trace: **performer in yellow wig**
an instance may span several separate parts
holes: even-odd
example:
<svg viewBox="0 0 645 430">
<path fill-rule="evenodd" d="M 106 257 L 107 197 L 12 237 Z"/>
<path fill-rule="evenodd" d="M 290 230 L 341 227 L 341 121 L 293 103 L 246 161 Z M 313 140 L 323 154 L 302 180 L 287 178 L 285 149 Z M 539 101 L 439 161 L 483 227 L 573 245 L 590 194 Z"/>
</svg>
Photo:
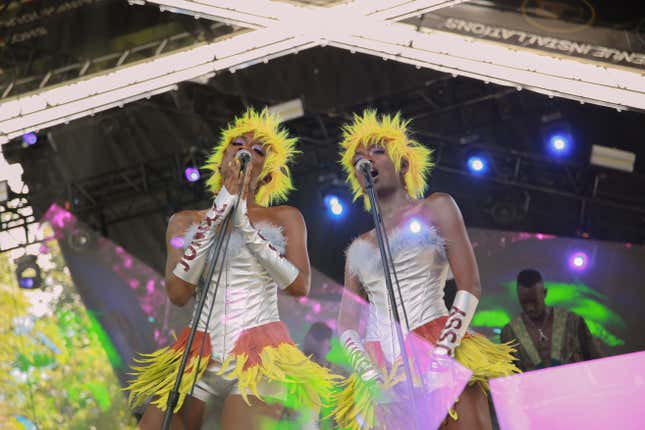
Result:
<svg viewBox="0 0 645 430">
<path fill-rule="evenodd" d="M 296 347 L 278 314 L 277 293 L 279 289 L 296 296 L 307 295 L 310 285 L 310 266 L 307 253 L 305 224 L 299 210 L 286 206 L 268 206 L 285 199 L 292 186 L 288 165 L 295 155 L 295 140 L 279 127 L 279 121 L 265 110 L 258 112 L 250 109 L 227 127 L 204 168 L 213 172 L 207 184 L 216 197 L 210 210 L 180 211 L 170 219 L 167 234 L 166 288 L 171 302 L 184 306 L 194 293 L 206 263 L 208 251 L 223 220 L 239 200 L 237 211 L 233 214 L 231 234 L 226 259 L 216 270 L 212 283 L 222 274 L 218 291 L 211 287 L 202 313 L 199 317 L 197 336 L 192 346 L 172 424 L 174 428 L 200 429 L 206 402 L 212 396 L 225 399 L 221 419 L 221 429 L 254 429 L 267 419 L 279 419 L 285 405 L 293 408 L 317 411 L 327 400 L 334 377 L 324 368 L 311 361 Z M 137 406 L 152 398 L 152 403 L 147 407 L 140 424 L 143 429 L 159 429 L 169 394 L 176 377 L 181 357 L 186 348 L 189 331 L 187 327 L 175 344 L 139 358 L 133 369 L 134 378 L 129 385 L 131 405 Z M 251 153 L 246 181 L 242 183 L 241 167 L 236 155 L 241 149 Z M 185 235 L 188 246 L 184 249 L 173 248 L 171 238 Z"/>
<path fill-rule="evenodd" d="M 369 202 L 365 193 L 365 177 L 354 169 L 361 158 L 370 162 L 374 188 L 380 203 L 401 293 L 396 299 L 407 345 L 415 338 L 425 339 L 427 357 L 417 357 L 424 375 L 430 365 L 449 355 L 473 371 L 471 382 L 461 395 L 443 425 L 450 429 L 490 429 L 491 423 L 485 393 L 488 379 L 511 374 L 518 371 L 512 363 L 512 347 L 494 344 L 483 336 L 467 330 L 478 303 L 481 292 L 477 263 L 458 206 L 448 194 L 435 193 L 424 199 L 427 184 L 426 179 L 432 168 L 431 151 L 410 137 L 408 123 L 398 115 L 378 115 L 374 110 L 367 110 L 361 115 L 355 115 L 352 123 L 344 126 L 341 144 L 341 162 L 356 199 L 362 197 L 369 210 Z M 342 343 L 355 371 L 346 381 L 344 391 L 337 396 L 335 416 L 342 428 L 404 428 L 402 421 L 386 423 L 375 418 L 375 391 L 369 387 L 401 384 L 400 352 L 388 297 L 374 229 L 357 238 L 348 248 L 345 275 L 345 293 L 341 306 L 338 327 Z M 450 269 L 454 275 L 458 290 L 450 313 L 443 302 L 445 283 Z M 364 336 L 358 335 L 361 299 L 367 301 L 369 315 Z"/>
</svg>

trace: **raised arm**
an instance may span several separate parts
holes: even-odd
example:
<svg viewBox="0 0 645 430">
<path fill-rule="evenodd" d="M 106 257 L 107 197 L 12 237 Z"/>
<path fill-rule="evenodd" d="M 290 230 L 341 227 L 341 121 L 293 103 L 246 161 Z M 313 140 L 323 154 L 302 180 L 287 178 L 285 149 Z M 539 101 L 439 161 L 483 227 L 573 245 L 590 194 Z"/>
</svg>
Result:
<svg viewBox="0 0 645 430">
<path fill-rule="evenodd" d="M 215 239 L 216 232 L 237 201 L 242 179 L 240 173 L 240 164 L 238 159 L 230 163 L 223 184 L 216 196 L 211 207 L 201 219 L 194 217 L 195 212 L 181 212 L 171 218 L 166 236 L 168 255 L 166 266 L 166 286 L 169 297 L 172 303 L 178 306 L 184 306 L 191 297 L 203 271 L 208 253 Z M 170 239 L 178 235 L 183 235 L 194 221 L 198 221 L 197 229 L 191 241 L 183 251 L 176 250 L 170 243 Z"/>
<path fill-rule="evenodd" d="M 473 249 L 465 227 L 464 220 L 459 208 L 454 200 L 450 195 L 442 193 L 436 193 L 427 199 L 430 219 L 440 235 L 445 240 L 447 255 L 456 284 L 458 290 L 464 290 L 479 298 L 481 294 L 481 287 L 478 268 Z"/>
<path fill-rule="evenodd" d="M 183 236 L 193 223 L 193 217 L 191 213 L 187 211 L 183 211 L 173 215 L 169 221 L 166 233 L 166 242 L 167 256 L 165 268 L 165 283 L 167 294 L 171 302 L 178 306 L 183 306 L 187 303 L 194 292 L 195 286 L 174 275 L 173 271 L 182 257 L 184 253 L 183 249 L 172 246 L 171 241 L 175 236 Z"/>
<path fill-rule="evenodd" d="M 297 277 L 283 290 L 287 293 L 294 296 L 305 296 L 309 294 L 311 281 L 311 277 L 310 262 L 307 249 L 307 231 L 305 222 L 303 217 L 299 210 L 295 208 L 287 206 L 283 206 L 279 208 L 279 215 L 286 240 L 286 248 L 284 257 L 298 269 Z"/>
</svg>

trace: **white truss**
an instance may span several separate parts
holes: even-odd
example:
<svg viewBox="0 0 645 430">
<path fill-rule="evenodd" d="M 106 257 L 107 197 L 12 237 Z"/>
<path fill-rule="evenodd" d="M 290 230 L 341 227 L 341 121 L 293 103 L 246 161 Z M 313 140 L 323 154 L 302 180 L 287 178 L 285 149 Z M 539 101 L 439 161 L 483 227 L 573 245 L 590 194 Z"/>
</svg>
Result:
<svg viewBox="0 0 645 430">
<path fill-rule="evenodd" d="M 99 74 L 0 101 L 0 144 L 27 132 L 59 124 L 175 88 L 179 82 L 211 76 L 221 70 L 236 70 L 283 55 L 316 46 L 330 45 L 415 65 L 495 83 L 617 108 L 645 110 L 645 77 L 641 73 L 617 66 L 603 65 L 441 31 L 422 29 L 397 21 L 457 3 L 463 0 L 360 0 L 331 7 L 308 7 L 267 0 L 148 0 L 168 11 L 189 14 L 249 28 L 224 40 L 202 44 Z"/>
</svg>

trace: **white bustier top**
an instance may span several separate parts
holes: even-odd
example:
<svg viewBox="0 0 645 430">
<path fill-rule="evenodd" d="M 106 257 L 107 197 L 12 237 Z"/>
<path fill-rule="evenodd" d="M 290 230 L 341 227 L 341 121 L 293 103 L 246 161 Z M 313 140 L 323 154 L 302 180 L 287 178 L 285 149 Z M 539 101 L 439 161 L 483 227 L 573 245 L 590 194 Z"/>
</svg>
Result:
<svg viewBox="0 0 645 430">
<path fill-rule="evenodd" d="M 215 360 L 222 361 L 230 353 L 243 330 L 279 320 L 277 296 L 277 285 L 264 268 L 250 252 L 244 243 L 240 233 L 235 228 L 231 233 L 224 269 L 219 265 L 214 272 L 206 301 L 198 325 L 198 330 L 209 332 L 211 340 L 212 355 Z M 286 251 L 286 241 L 281 228 L 266 222 L 260 222 L 255 225 L 262 237 L 269 241 L 276 250 L 282 254 Z M 222 271 L 219 287 L 213 305 L 213 296 L 220 271 Z M 208 315 L 212 305 L 210 320 L 207 325 Z M 187 231 L 186 236 L 193 236 Z M 208 262 L 204 271 L 207 272 Z"/>
<path fill-rule="evenodd" d="M 443 299 L 445 283 L 449 272 L 449 265 L 445 252 L 445 241 L 439 236 L 434 226 L 422 225 L 419 232 L 413 233 L 407 226 L 394 229 L 389 235 L 390 247 L 409 323 L 409 330 L 413 330 L 439 317 L 449 315 Z M 369 309 L 365 341 L 379 341 L 386 359 L 391 362 L 398 356 L 400 351 L 393 319 L 389 297 L 386 289 L 385 278 L 377 245 L 365 239 L 356 239 L 347 250 L 347 260 L 350 273 L 357 276 L 367 294 L 369 302 Z M 405 335 L 408 330 L 393 275 L 391 273 L 402 330 Z"/>
</svg>

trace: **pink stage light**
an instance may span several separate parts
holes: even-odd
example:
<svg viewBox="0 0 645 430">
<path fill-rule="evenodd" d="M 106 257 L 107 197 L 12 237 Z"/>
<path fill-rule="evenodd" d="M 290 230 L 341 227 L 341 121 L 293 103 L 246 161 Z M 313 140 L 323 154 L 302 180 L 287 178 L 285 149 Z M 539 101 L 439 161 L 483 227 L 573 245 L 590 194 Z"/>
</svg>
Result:
<svg viewBox="0 0 645 430">
<path fill-rule="evenodd" d="M 586 430 L 603 429 L 613 429 L 630 430 L 642 429 L 645 418 L 643 403 L 645 396 L 645 351 L 544 369 L 507 377 L 490 380 L 491 391 L 501 430 L 525 430 L 538 429 L 561 430 L 582 429 Z"/>
<path fill-rule="evenodd" d="M 570 256 L 569 261 L 569 266 L 574 270 L 578 271 L 582 271 L 587 268 L 589 263 L 589 259 L 586 253 L 582 252 L 576 252 Z"/>
</svg>

